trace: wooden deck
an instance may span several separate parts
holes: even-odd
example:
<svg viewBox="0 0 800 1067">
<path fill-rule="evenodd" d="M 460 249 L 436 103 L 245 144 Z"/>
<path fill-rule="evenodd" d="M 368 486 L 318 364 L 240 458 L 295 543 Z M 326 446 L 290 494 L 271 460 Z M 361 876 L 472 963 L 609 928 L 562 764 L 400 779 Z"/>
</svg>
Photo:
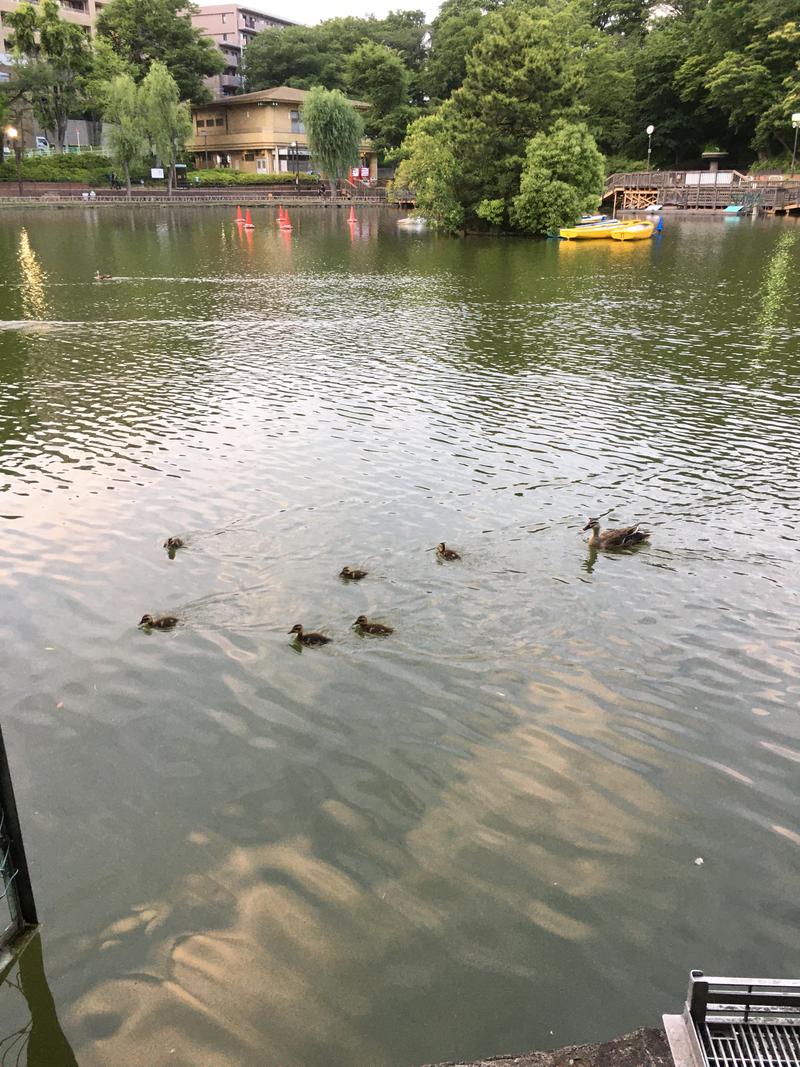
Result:
<svg viewBox="0 0 800 1067">
<path fill-rule="evenodd" d="M 780 177 L 751 177 L 736 171 L 649 171 L 611 174 L 607 179 L 603 197 L 605 205 L 616 210 L 644 210 L 656 204 L 675 208 L 695 210 L 722 210 L 733 203 L 768 213 L 781 214 L 800 214 L 800 178 L 787 179 Z"/>
</svg>

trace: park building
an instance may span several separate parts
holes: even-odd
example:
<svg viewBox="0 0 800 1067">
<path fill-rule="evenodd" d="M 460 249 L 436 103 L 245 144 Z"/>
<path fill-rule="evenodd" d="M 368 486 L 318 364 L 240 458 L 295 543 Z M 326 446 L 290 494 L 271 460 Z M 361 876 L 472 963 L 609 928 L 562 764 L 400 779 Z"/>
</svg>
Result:
<svg viewBox="0 0 800 1067">
<path fill-rule="evenodd" d="M 242 75 L 242 60 L 245 49 L 256 34 L 271 28 L 281 28 L 297 24 L 288 20 L 251 8 L 243 7 L 237 4 L 204 4 L 190 15 L 193 26 L 215 41 L 226 63 L 226 69 L 220 74 L 204 80 L 215 99 L 241 93 L 244 87 Z"/>
<path fill-rule="evenodd" d="M 321 170 L 310 156 L 301 108 L 308 91 L 283 86 L 262 91 L 221 98 L 209 104 L 193 106 L 193 138 L 190 146 L 197 169 L 212 168 L 227 168 L 253 174 L 285 173 L 291 175 Z M 374 181 L 377 177 L 377 155 L 370 141 L 364 140 L 361 146 L 361 164 L 363 176 Z M 370 105 L 362 101 L 350 100 L 351 104 L 359 111 L 366 111 Z"/>
</svg>

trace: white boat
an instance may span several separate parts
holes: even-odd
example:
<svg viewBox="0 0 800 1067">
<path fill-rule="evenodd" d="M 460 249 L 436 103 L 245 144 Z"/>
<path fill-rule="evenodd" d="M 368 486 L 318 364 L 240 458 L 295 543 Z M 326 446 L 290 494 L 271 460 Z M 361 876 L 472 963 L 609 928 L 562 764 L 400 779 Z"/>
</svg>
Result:
<svg viewBox="0 0 800 1067">
<path fill-rule="evenodd" d="M 427 227 L 427 219 L 422 216 L 410 216 L 397 221 L 397 226 L 406 229 L 423 229 Z"/>
</svg>

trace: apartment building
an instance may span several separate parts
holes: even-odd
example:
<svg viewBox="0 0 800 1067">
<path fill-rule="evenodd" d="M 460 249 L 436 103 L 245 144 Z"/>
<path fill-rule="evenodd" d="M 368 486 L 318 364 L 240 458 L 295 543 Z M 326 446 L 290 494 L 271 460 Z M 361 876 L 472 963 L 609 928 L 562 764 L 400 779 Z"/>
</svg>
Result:
<svg viewBox="0 0 800 1067">
<path fill-rule="evenodd" d="M 60 0 L 60 15 L 67 21 L 72 22 L 82 27 L 87 35 L 92 34 L 96 16 L 109 0 Z M 5 16 L 17 10 L 23 0 L 0 0 L 0 53 L 11 53 L 11 33 Z"/>
<path fill-rule="evenodd" d="M 243 84 L 241 69 L 244 50 L 256 34 L 270 27 L 283 27 L 297 24 L 288 20 L 236 4 L 208 4 L 192 15 L 192 24 L 216 42 L 226 62 L 226 67 L 222 74 L 206 79 L 206 84 L 216 99 L 242 92 Z M 0 0 L 1 4 L 8 0 Z"/>
</svg>

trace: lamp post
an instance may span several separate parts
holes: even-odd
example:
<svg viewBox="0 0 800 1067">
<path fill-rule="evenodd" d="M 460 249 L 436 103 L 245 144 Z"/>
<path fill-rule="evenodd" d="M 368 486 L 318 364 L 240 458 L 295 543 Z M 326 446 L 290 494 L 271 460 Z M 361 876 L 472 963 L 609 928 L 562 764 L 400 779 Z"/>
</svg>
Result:
<svg viewBox="0 0 800 1067">
<path fill-rule="evenodd" d="M 649 172 L 650 169 L 652 137 L 655 127 L 651 124 L 646 127 L 646 132 L 648 136 L 647 168 Z"/>
<path fill-rule="evenodd" d="M 21 166 L 22 158 L 22 150 L 20 142 L 21 140 L 19 130 L 14 126 L 8 126 L 5 131 L 7 137 L 13 144 L 15 156 L 16 170 L 18 189 L 18 195 L 21 199 L 23 195 Z"/>
<path fill-rule="evenodd" d="M 204 153 L 205 169 L 209 169 L 208 153 L 207 142 L 208 134 L 205 130 L 201 131 L 204 142 Z"/>
<path fill-rule="evenodd" d="M 800 112 L 795 112 L 791 117 L 794 130 L 794 140 L 791 170 L 794 175 L 797 151 L 798 135 L 798 131 L 800 128 Z"/>
<path fill-rule="evenodd" d="M 298 141 L 292 141 L 291 146 L 293 150 L 294 160 L 295 182 L 296 192 L 299 185 L 299 169 L 298 146 Z"/>
</svg>

